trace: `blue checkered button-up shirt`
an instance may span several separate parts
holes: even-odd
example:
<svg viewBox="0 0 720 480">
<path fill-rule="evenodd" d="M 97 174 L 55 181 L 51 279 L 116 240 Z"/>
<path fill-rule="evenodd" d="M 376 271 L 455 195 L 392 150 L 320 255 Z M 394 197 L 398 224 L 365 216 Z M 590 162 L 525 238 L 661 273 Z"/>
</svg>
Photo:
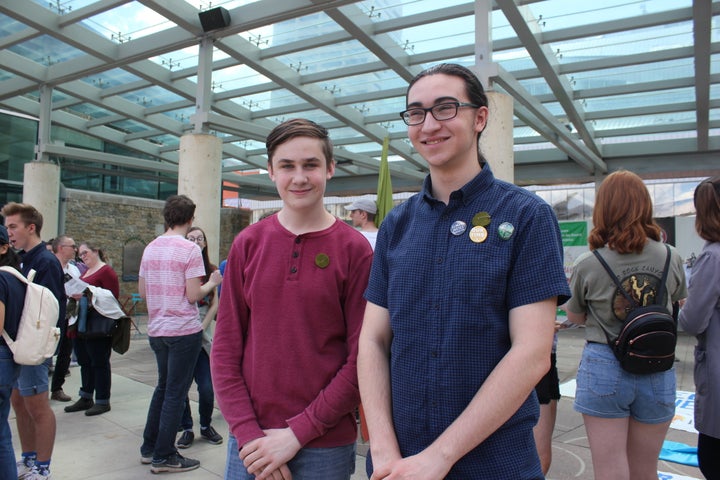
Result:
<svg viewBox="0 0 720 480">
<path fill-rule="evenodd" d="M 451 196 L 448 206 L 432 197 L 430 177 L 427 177 L 422 191 L 391 211 L 383 223 L 378 236 L 366 299 L 389 310 L 393 338 L 390 359 L 393 417 L 402 456 L 417 454 L 433 442 L 464 410 L 485 380 L 510 348 L 508 317 L 510 309 L 558 296 L 565 297 L 569 292 L 563 268 L 563 249 L 557 221 L 551 207 L 532 193 L 495 178 L 486 164 L 478 176 Z M 539 411 L 534 392 L 507 423 L 457 463 L 448 475 L 447 479 L 543 479 L 532 435 Z M 486 226 L 487 238 L 481 242 L 472 241 L 470 233 L 476 213 L 489 213 L 490 223 Z M 500 232 L 500 225 L 513 233 L 506 240 Z"/>
</svg>

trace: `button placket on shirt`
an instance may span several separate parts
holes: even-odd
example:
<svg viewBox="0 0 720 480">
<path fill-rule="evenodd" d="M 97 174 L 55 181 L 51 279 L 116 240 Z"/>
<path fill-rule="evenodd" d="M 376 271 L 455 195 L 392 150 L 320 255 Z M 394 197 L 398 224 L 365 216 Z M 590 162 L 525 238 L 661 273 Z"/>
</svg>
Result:
<svg viewBox="0 0 720 480">
<path fill-rule="evenodd" d="M 299 236 L 295 238 L 294 243 L 293 250 L 291 256 L 292 259 L 289 271 L 290 271 L 290 274 L 297 274 L 298 270 L 298 264 L 300 256 L 300 249 L 302 238 Z"/>
</svg>

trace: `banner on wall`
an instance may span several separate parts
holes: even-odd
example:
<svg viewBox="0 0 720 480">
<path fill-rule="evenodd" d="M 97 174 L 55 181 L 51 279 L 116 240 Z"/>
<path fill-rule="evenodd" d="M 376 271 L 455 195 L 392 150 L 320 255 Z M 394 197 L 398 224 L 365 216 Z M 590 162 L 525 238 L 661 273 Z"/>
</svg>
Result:
<svg viewBox="0 0 720 480">
<path fill-rule="evenodd" d="M 587 236 L 587 221 L 572 221 L 570 222 L 559 222 L 559 225 L 563 247 L 564 255 L 564 269 L 566 277 L 569 283 L 572 272 L 572 268 L 577 258 L 583 253 L 588 251 Z M 560 323 L 566 328 L 573 328 L 578 326 L 570 323 L 565 312 L 558 308 L 557 310 L 556 321 Z"/>
<path fill-rule="evenodd" d="M 569 281 L 575 261 L 581 254 L 589 250 L 587 240 L 588 234 L 586 221 L 576 221 L 572 222 L 559 222 L 559 226 L 561 235 L 564 253 L 564 266 L 566 277 Z"/>
</svg>

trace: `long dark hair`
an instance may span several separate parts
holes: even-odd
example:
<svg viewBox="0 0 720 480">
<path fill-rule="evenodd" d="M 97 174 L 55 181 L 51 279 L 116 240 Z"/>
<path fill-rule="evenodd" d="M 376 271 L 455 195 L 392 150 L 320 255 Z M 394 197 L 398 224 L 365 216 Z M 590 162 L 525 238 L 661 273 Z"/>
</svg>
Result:
<svg viewBox="0 0 720 480">
<path fill-rule="evenodd" d="M 194 231 L 198 231 L 202 234 L 205 239 L 204 246 L 201 250 L 202 257 L 205 270 L 205 277 L 203 278 L 203 282 L 207 282 L 211 273 L 216 270 L 217 270 L 217 266 L 211 263 L 209 259 L 208 249 L 207 244 L 207 236 L 203 230 L 199 227 L 193 225 L 188 231 L 186 235 Z"/>
<path fill-rule="evenodd" d="M 695 226 L 700 237 L 710 242 L 720 242 L 720 176 L 715 176 L 701 182 L 696 188 L 694 194 L 694 203 L 696 210 L 696 219 Z"/>
<path fill-rule="evenodd" d="M 11 246 L 8 246 L 8 249 L 6 253 L 0 256 L 0 266 L 10 266 L 21 272 L 20 263 L 20 258 L 18 254 L 14 250 Z"/>
</svg>

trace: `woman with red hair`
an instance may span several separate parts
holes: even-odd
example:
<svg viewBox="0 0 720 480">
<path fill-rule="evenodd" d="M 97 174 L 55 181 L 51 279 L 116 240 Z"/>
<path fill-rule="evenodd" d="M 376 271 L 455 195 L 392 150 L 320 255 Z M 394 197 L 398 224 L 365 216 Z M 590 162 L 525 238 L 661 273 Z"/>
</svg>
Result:
<svg viewBox="0 0 720 480">
<path fill-rule="evenodd" d="M 674 369 L 648 374 L 636 374 L 623 370 L 608 344 L 606 332 L 611 339 L 618 335 L 628 311 L 628 301 L 591 251 L 576 259 L 570 284 L 572 296 L 566 305 L 568 317 L 573 322 L 586 325 L 586 342 L 578 372 L 574 410 L 582 413 L 590 446 L 595 478 L 621 480 L 655 480 L 657 476 L 657 461 L 666 434 L 674 414 L 676 386 Z M 659 286 L 668 252 L 661 240 L 661 230 L 654 220 L 652 203 L 648 190 L 640 177 L 630 171 L 619 171 L 608 175 L 598 190 L 593 215 L 593 228 L 588 238 L 590 250 L 596 250 L 609 265 L 626 292 L 640 305 L 653 304 L 655 299 L 664 298 L 668 309 L 672 312 L 672 304 L 687 296 L 682 258 L 670 247 L 671 260 L 665 286 Z"/>
</svg>

